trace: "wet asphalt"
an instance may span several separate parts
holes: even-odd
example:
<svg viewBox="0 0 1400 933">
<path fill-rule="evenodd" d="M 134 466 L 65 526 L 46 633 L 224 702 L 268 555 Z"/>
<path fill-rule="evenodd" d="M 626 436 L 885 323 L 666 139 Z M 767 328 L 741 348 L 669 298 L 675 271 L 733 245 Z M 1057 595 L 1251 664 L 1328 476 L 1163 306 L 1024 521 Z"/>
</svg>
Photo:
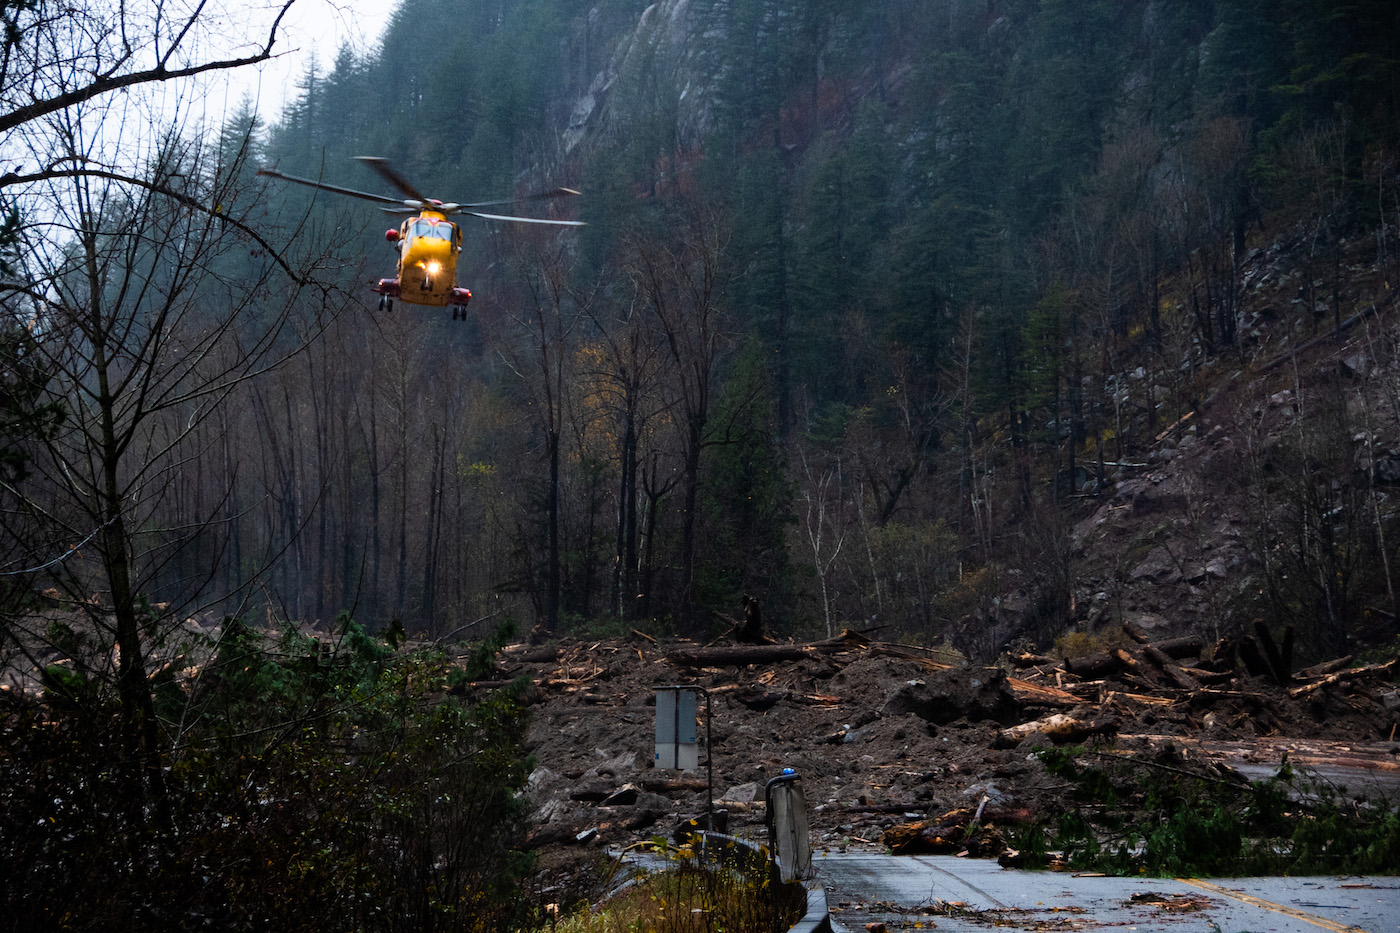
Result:
<svg viewBox="0 0 1400 933">
<path fill-rule="evenodd" d="M 1132 933 L 1158 931 L 1224 933 L 1400 933 L 1400 877 L 1318 877 L 1206 879 L 1120 878 L 1064 872 L 1005 870 L 994 861 L 941 856 L 898 856 L 852 852 L 817 852 L 814 857 L 815 878 L 825 890 L 834 930 L 855 933 L 920 929 L 956 933 L 1001 927 L 1049 933 L 1113 928 Z"/>
</svg>

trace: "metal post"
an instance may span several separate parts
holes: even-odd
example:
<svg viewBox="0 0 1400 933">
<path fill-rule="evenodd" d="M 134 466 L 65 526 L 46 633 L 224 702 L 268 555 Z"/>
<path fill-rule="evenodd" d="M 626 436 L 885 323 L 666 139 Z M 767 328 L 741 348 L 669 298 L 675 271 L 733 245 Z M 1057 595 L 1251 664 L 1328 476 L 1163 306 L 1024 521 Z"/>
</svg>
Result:
<svg viewBox="0 0 1400 933">
<path fill-rule="evenodd" d="M 768 781 L 765 787 L 765 815 L 770 843 L 783 881 L 805 880 L 811 877 L 811 853 L 805 804 L 799 776 L 794 769 L 785 768 L 782 774 Z"/>
</svg>

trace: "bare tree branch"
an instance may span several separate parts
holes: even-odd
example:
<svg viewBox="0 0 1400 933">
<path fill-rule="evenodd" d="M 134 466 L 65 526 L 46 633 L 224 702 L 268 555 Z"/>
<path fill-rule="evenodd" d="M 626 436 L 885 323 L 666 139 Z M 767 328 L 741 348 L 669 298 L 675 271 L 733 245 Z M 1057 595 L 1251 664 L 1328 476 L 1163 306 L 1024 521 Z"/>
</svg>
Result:
<svg viewBox="0 0 1400 933">
<path fill-rule="evenodd" d="M 98 74 L 85 84 L 60 93 L 34 100 L 0 115 L 0 134 L 43 117 L 59 112 L 118 90 L 259 64 L 275 57 L 273 51 L 282 20 L 296 0 L 284 0 L 264 42 L 253 55 L 222 59 L 175 68 L 170 67 L 171 59 L 204 13 L 205 2 L 198 4 L 181 25 L 172 44 L 161 54 L 153 67 L 121 74 L 115 73 L 116 69 L 130 60 L 130 55 L 123 55 L 108 71 Z"/>
</svg>

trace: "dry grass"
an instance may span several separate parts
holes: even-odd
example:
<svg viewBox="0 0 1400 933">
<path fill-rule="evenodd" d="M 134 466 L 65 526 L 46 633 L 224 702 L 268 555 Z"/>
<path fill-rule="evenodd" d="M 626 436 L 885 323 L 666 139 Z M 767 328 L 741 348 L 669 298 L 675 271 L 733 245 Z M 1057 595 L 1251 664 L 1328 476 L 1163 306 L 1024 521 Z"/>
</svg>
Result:
<svg viewBox="0 0 1400 933">
<path fill-rule="evenodd" d="M 764 933 L 786 929 L 801 917 L 801 902 L 792 891 L 769 891 L 769 880 L 756 881 L 728 868 L 683 864 L 674 869 L 652 876 L 618 894 L 597 908 L 563 919 L 553 928 L 556 933 Z"/>
</svg>

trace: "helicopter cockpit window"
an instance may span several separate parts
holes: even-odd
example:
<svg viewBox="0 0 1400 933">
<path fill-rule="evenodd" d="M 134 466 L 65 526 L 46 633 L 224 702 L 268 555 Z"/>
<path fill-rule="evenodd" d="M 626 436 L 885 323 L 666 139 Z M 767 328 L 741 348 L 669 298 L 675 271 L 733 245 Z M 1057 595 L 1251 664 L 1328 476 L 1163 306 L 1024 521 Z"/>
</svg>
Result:
<svg viewBox="0 0 1400 933">
<path fill-rule="evenodd" d="M 414 222 L 411 236 L 449 241 L 452 237 L 452 224 L 445 222 L 434 222 L 428 219 L 420 218 Z"/>
</svg>

